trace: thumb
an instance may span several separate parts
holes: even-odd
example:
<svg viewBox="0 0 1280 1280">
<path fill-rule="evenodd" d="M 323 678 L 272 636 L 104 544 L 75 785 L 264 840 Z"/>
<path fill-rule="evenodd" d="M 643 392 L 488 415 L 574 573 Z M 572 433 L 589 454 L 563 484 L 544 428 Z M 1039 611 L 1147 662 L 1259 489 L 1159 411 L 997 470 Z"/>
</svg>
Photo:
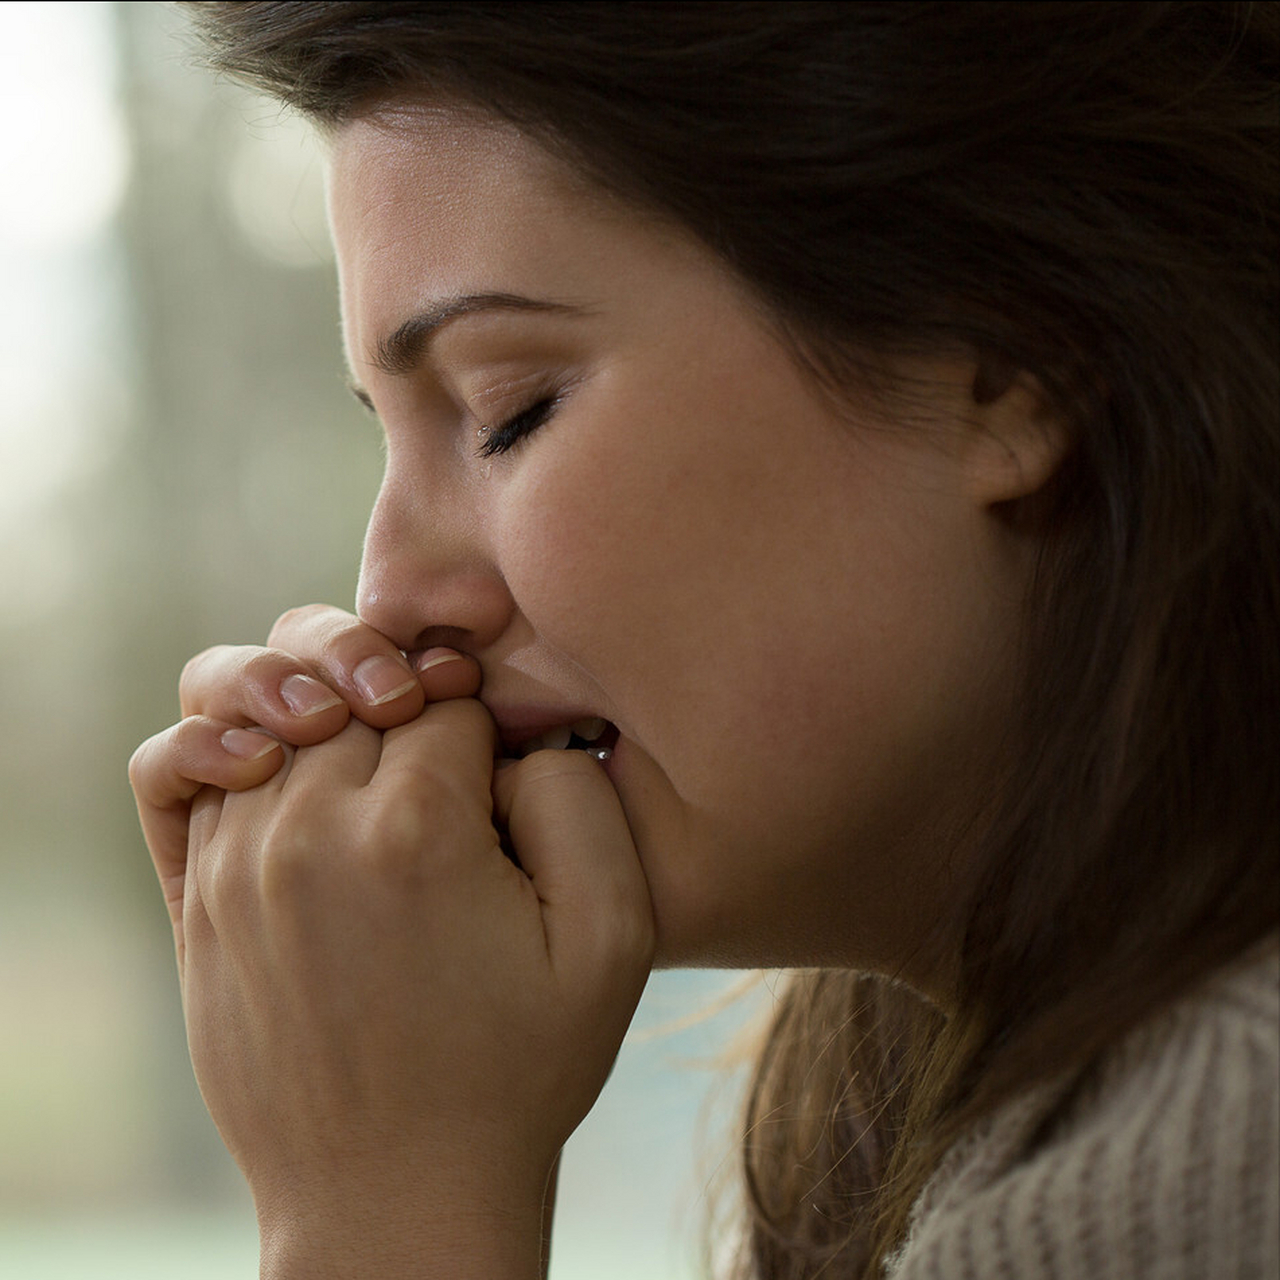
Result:
<svg viewBox="0 0 1280 1280">
<path fill-rule="evenodd" d="M 515 852 L 541 902 L 551 966 L 559 974 L 617 979 L 626 971 L 638 976 L 641 988 L 654 958 L 654 922 L 649 890 L 619 798 L 601 765 L 584 752 L 544 750 L 495 771 L 493 789 L 496 821 L 505 828 Z"/>
</svg>

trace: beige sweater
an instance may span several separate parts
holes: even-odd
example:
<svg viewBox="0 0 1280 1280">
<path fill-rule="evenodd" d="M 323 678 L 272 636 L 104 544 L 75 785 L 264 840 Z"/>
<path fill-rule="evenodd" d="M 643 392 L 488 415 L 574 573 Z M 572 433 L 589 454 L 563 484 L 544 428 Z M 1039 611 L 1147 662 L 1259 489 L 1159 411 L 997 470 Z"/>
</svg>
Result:
<svg viewBox="0 0 1280 1280">
<path fill-rule="evenodd" d="M 887 1280 L 1280 1280 L 1280 950 L 1274 941 L 1128 1037 L 1109 1057 L 1095 1084 L 1073 1100 L 1049 1140 L 1024 1159 L 1017 1154 L 1057 1098 L 1047 1089 L 1008 1107 L 952 1150 L 917 1202 L 907 1243 L 886 1269 Z"/>
</svg>

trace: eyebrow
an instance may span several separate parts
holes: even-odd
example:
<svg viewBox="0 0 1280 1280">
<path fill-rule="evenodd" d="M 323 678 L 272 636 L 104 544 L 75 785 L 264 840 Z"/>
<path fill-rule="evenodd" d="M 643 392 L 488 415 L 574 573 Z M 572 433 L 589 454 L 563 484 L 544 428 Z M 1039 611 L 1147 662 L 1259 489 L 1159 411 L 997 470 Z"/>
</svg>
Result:
<svg viewBox="0 0 1280 1280">
<path fill-rule="evenodd" d="M 405 376 L 418 367 L 431 340 L 446 324 L 462 316 L 494 311 L 536 312 L 572 316 L 588 315 L 586 308 L 566 303 L 500 292 L 485 292 L 460 295 L 444 299 L 409 317 L 392 332 L 379 338 L 373 348 L 368 363 L 381 372 L 390 376 Z M 369 409 L 374 408 L 368 392 L 352 378 L 348 378 L 348 386 L 357 399 Z"/>
</svg>

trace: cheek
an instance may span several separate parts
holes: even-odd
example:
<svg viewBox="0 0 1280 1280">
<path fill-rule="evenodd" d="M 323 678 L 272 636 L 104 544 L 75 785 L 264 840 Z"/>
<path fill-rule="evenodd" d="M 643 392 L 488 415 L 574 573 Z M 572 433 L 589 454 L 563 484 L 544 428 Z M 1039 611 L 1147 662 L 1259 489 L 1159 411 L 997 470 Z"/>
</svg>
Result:
<svg viewBox="0 0 1280 1280">
<path fill-rule="evenodd" d="M 817 708 L 813 666 L 787 657 L 788 628 L 796 624 L 812 640 L 822 629 L 796 619 L 800 596 L 808 609 L 831 610 L 830 594 L 799 582 L 821 540 L 808 529 L 788 530 L 779 514 L 804 505 L 794 493 L 780 493 L 778 469 L 759 448 L 735 452 L 712 449 L 651 411 L 646 417 L 594 418 L 592 432 L 530 448 L 502 498 L 502 570 L 516 603 L 539 637 L 584 669 L 684 788 L 702 791 L 701 777 L 726 741 L 751 742 L 753 750 L 775 749 Z"/>
<path fill-rule="evenodd" d="M 535 466 L 533 458 L 504 496 L 502 516 L 503 570 L 514 599 L 541 639 L 591 667 L 638 659 L 638 652 L 616 653 L 620 636 L 640 639 L 654 630 L 655 618 L 669 614 L 670 604 L 663 604 L 673 586 L 671 547 L 697 537 L 688 526 L 686 503 L 664 483 L 656 485 L 642 459 L 606 454 L 591 441 L 576 448 L 548 449 Z M 654 489 L 668 489 L 659 503 Z"/>
</svg>

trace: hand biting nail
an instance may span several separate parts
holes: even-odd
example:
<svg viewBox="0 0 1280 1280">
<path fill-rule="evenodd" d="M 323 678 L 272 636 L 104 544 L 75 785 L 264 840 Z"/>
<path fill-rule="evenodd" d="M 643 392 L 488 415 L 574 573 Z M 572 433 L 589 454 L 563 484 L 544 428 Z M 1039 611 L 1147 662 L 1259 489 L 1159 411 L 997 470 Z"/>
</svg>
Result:
<svg viewBox="0 0 1280 1280">
<path fill-rule="evenodd" d="M 463 655 L 453 650 L 426 650 L 416 661 L 415 668 L 419 674 L 439 665 L 463 660 Z"/>
</svg>

